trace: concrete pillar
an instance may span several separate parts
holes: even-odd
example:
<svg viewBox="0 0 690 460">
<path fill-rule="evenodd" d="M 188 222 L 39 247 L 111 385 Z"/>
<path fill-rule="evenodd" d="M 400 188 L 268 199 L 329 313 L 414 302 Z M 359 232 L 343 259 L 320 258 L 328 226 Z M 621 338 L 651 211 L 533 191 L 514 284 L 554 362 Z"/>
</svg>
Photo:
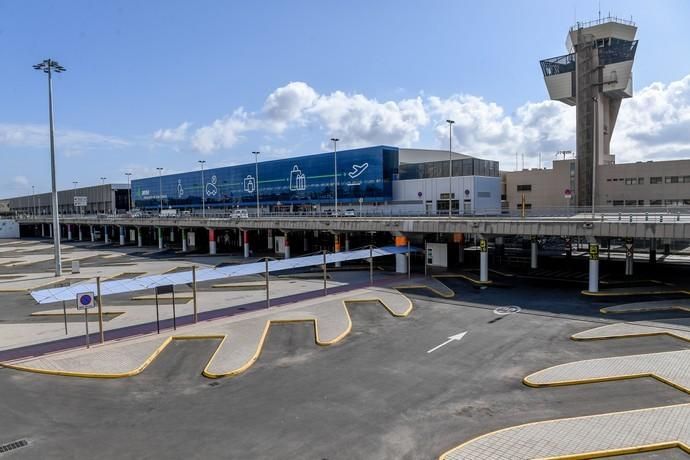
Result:
<svg viewBox="0 0 690 460">
<path fill-rule="evenodd" d="M 341 252 L 341 245 L 340 234 L 335 233 L 337 234 L 334 234 L 334 252 L 336 253 Z M 342 266 L 342 262 L 336 262 L 334 267 L 340 267 Z"/>
<path fill-rule="evenodd" d="M 656 238 L 652 238 L 650 241 L 649 256 L 649 263 L 652 264 L 656 263 L 656 258 L 657 242 Z"/>
<path fill-rule="evenodd" d="M 175 241 L 175 236 L 174 227 L 170 229 L 170 241 L 171 243 Z"/>
<path fill-rule="evenodd" d="M 45 237 L 45 227 L 43 223 L 41 225 L 41 237 Z"/>
<path fill-rule="evenodd" d="M 49 231 L 49 237 L 52 238 L 53 236 L 53 228 L 52 224 L 50 224 L 48 225 Z"/>
<path fill-rule="evenodd" d="M 407 273 L 407 258 L 406 254 L 402 253 L 402 254 L 395 254 L 396 266 L 396 273 Z M 407 238 L 404 236 L 395 236 L 395 247 L 407 247 Z"/>
<path fill-rule="evenodd" d="M 80 242 L 83 241 L 83 235 L 82 226 L 80 225 L 78 225 L 78 238 Z"/>
<path fill-rule="evenodd" d="M 272 250 L 274 246 L 273 235 L 272 231 L 273 230 L 269 229 L 267 231 L 267 248 L 270 250 Z"/>
<path fill-rule="evenodd" d="M 120 246 L 124 246 L 125 244 L 125 228 L 124 226 L 120 226 L 119 229 L 119 242 Z"/>
<path fill-rule="evenodd" d="M 345 237 L 344 248 L 345 252 L 349 252 L 350 251 L 350 247 L 349 234 L 347 233 L 345 233 Z"/>
<path fill-rule="evenodd" d="M 249 242 L 248 231 L 246 230 L 242 230 L 243 250 L 244 254 L 244 258 L 249 258 L 249 253 L 250 249 Z"/>
<path fill-rule="evenodd" d="M 67 224 L 67 239 L 71 241 L 72 239 L 72 228 L 71 224 Z"/>
<path fill-rule="evenodd" d="M 599 245 L 596 243 L 591 243 L 589 246 L 589 277 L 588 290 L 591 292 L 599 292 Z"/>
<path fill-rule="evenodd" d="M 104 242 L 105 244 L 109 244 L 110 240 L 109 242 L 108 226 L 106 225 L 104 225 Z"/>
<path fill-rule="evenodd" d="M 566 237 L 565 240 L 565 250 L 566 258 L 568 258 L 568 259 L 572 257 L 572 241 L 570 237 Z"/>
<path fill-rule="evenodd" d="M 138 247 L 142 247 L 143 245 L 143 241 L 141 229 L 140 227 L 137 227 L 136 232 L 137 230 L 137 245 Z"/>
<path fill-rule="evenodd" d="M 664 243 L 664 249 L 663 247 L 664 256 L 669 256 L 670 254 L 670 242 L 667 240 L 665 240 Z"/>
<path fill-rule="evenodd" d="M 214 255 L 217 253 L 216 248 L 216 244 L 215 233 L 214 229 L 208 229 L 208 233 L 209 253 L 210 255 Z"/>
<path fill-rule="evenodd" d="M 284 234 L 284 241 L 285 247 L 284 258 L 288 260 L 291 256 L 290 250 L 289 235 L 286 231 Z"/>
<path fill-rule="evenodd" d="M 533 269 L 537 269 L 538 267 L 538 244 L 536 238 L 532 238 L 531 243 L 531 251 L 530 268 Z"/>
<path fill-rule="evenodd" d="M 181 228 L 182 251 L 183 252 L 187 252 L 188 249 L 187 246 L 186 230 Z"/>
<path fill-rule="evenodd" d="M 244 242 L 243 239 L 243 231 L 238 229 L 238 247 L 243 247 Z"/>
<path fill-rule="evenodd" d="M 162 229 L 160 226 L 157 230 L 158 240 L 158 247 L 159 249 L 163 249 L 163 234 Z"/>
<path fill-rule="evenodd" d="M 464 263 L 464 256 L 465 242 L 464 233 L 459 233 L 457 237 L 458 245 L 458 263 Z"/>
<path fill-rule="evenodd" d="M 305 232 L 303 240 L 303 248 L 304 252 L 308 252 L 309 250 L 309 240 L 307 236 L 307 233 Z"/>
<path fill-rule="evenodd" d="M 90 228 L 90 232 L 91 242 L 95 242 L 95 236 L 93 224 L 88 227 Z"/>
<path fill-rule="evenodd" d="M 495 252 L 496 256 L 501 257 L 505 254 L 504 238 L 501 236 L 497 236 L 495 239 Z"/>
<path fill-rule="evenodd" d="M 488 257 L 488 241 L 482 238 L 479 242 L 480 250 L 480 282 L 489 282 L 488 271 L 488 266 L 489 262 Z"/>
<path fill-rule="evenodd" d="M 625 243 L 626 250 L 625 259 L 625 276 L 632 276 L 633 274 L 634 254 L 634 250 L 632 241 Z"/>
</svg>

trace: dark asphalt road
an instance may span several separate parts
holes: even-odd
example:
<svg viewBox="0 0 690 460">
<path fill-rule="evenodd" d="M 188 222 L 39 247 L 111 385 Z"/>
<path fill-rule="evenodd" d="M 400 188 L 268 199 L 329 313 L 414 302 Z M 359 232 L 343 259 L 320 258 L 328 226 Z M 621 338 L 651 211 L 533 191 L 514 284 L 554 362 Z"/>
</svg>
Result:
<svg viewBox="0 0 690 460">
<path fill-rule="evenodd" d="M 508 316 L 497 322 L 491 309 L 464 307 L 441 300 L 417 299 L 411 317 L 403 319 L 392 318 L 377 305 L 359 304 L 352 305 L 353 331 L 342 343 L 327 347 L 315 346 L 311 324 L 291 324 L 272 327 L 263 352 L 257 364 L 240 377 L 217 380 L 204 379 L 200 373 L 216 345 L 210 341 L 174 342 L 147 370 L 137 377 L 119 380 L 93 380 L 45 376 L 0 369 L 0 444 L 26 438 L 31 445 L 18 450 L 7 458 L 146 458 L 369 459 L 429 459 L 462 442 L 489 431 L 532 421 L 689 402 L 688 395 L 651 379 L 644 379 L 555 388 L 532 389 L 521 384 L 522 377 L 548 366 L 578 359 L 689 348 L 688 344 L 670 338 L 654 337 L 580 343 L 567 339 L 573 333 L 599 324 L 559 317 L 557 311 L 545 316 L 543 309 Z M 487 299 L 528 307 L 529 299 L 516 290 L 479 290 L 475 302 Z M 469 330 L 462 342 L 454 342 L 429 355 L 426 351 L 444 341 L 448 336 Z"/>
</svg>

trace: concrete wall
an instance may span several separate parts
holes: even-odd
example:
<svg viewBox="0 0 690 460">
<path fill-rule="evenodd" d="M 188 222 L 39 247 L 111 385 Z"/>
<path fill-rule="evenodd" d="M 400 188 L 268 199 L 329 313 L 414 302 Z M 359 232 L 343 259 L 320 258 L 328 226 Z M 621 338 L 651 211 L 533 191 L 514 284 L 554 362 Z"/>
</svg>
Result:
<svg viewBox="0 0 690 460">
<path fill-rule="evenodd" d="M 597 183 L 596 202 L 598 206 L 626 207 L 651 206 L 690 206 L 690 160 L 672 160 L 674 161 L 642 162 L 599 166 L 597 170 Z M 575 160 L 559 160 L 553 162 L 553 169 L 530 170 L 501 173 L 504 179 L 506 199 L 509 209 L 516 210 L 520 204 L 521 194 L 525 194 L 526 203 L 533 208 L 564 208 L 568 203 L 563 193 L 566 188 L 570 188 L 570 164 Z M 532 190 L 523 192 L 517 190 L 517 185 L 531 185 Z M 661 183 L 651 184 L 650 177 L 661 177 Z M 672 177 L 678 177 L 678 183 L 666 183 Z M 643 179 L 642 184 L 639 183 L 639 177 Z"/>
<path fill-rule="evenodd" d="M 497 213 L 500 209 L 501 181 L 499 177 L 471 176 L 453 176 L 451 185 L 455 200 L 460 200 L 460 212 L 464 211 L 464 203 L 469 203 L 469 211 L 473 213 Z M 430 212 L 435 214 L 437 207 L 437 202 L 442 194 L 448 193 L 449 187 L 449 180 L 446 176 L 441 178 L 402 180 L 393 183 L 393 206 L 400 208 L 404 207 L 422 212 L 426 209 L 425 206 L 430 205 Z"/>
</svg>

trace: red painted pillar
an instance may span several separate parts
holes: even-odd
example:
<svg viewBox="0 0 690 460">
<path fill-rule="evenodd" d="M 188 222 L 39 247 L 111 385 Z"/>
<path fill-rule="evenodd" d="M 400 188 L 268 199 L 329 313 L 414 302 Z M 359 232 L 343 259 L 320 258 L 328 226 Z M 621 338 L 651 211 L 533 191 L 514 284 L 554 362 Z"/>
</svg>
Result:
<svg viewBox="0 0 690 460">
<path fill-rule="evenodd" d="M 211 255 L 215 255 L 216 253 L 216 246 L 215 233 L 214 229 L 208 229 L 209 245 L 209 254 Z"/>
<path fill-rule="evenodd" d="M 248 231 L 246 230 L 242 230 L 243 234 L 244 257 L 245 258 L 249 258 L 249 251 L 250 249 L 249 244 L 249 240 Z"/>
</svg>

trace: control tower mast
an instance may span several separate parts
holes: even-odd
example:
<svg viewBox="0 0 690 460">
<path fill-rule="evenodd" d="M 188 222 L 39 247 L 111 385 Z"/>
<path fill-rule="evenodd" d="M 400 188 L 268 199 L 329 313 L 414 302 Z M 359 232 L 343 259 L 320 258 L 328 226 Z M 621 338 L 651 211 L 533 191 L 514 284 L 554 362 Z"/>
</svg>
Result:
<svg viewBox="0 0 690 460">
<path fill-rule="evenodd" d="M 593 201 L 593 185 L 596 176 L 595 165 L 613 164 L 616 158 L 610 152 L 610 143 L 622 99 L 633 96 L 632 70 L 637 44 L 635 37 L 637 28 L 633 22 L 616 18 L 608 17 L 586 23 L 578 23 L 569 30 L 566 40 L 566 48 L 569 54 L 540 61 L 550 98 L 576 107 L 576 135 L 577 177 L 576 200 L 578 206 L 591 206 Z"/>
</svg>

